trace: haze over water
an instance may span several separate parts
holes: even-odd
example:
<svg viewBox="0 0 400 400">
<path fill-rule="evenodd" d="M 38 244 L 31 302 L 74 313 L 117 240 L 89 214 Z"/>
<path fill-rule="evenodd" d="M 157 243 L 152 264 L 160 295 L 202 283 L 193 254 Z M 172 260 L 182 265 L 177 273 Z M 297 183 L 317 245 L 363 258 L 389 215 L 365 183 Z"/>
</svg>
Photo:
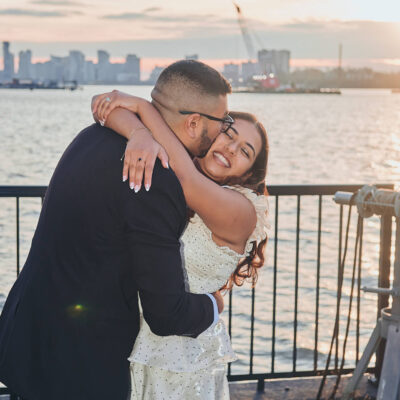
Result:
<svg viewBox="0 0 400 400">
<path fill-rule="evenodd" d="M 400 181 L 400 96 L 385 90 L 344 90 L 342 95 L 300 95 L 232 94 L 229 104 L 231 110 L 249 111 L 257 115 L 267 128 L 270 142 L 270 157 L 267 184 L 393 183 L 397 185 Z M 74 92 L 1 90 L 0 95 L 0 185 L 47 185 L 58 160 L 66 146 L 80 130 L 91 123 L 90 100 L 93 94 L 111 90 L 111 87 L 89 86 Z M 276 366 L 277 370 L 287 371 L 291 369 L 293 331 L 294 271 L 296 227 L 296 199 L 280 198 L 279 229 Z M 301 205 L 300 262 L 299 288 L 298 369 L 312 369 L 314 337 L 317 207 L 317 198 L 303 198 Z M 322 366 L 333 327 L 334 307 L 336 301 L 338 228 L 338 208 L 330 198 L 324 198 L 323 211 L 321 270 L 320 349 L 319 366 Z M 255 372 L 269 371 L 271 349 L 273 237 L 273 221 L 275 198 L 270 198 L 271 238 L 267 248 L 267 263 L 261 273 L 256 293 L 255 350 Z M 15 278 L 15 199 L 0 199 L 0 307 Z M 231 367 L 233 373 L 248 372 L 249 337 L 250 289 L 235 290 L 233 298 L 234 308 L 233 344 L 241 359 Z M 379 232 L 379 219 L 375 217 L 365 221 L 363 276 L 362 285 L 375 285 L 378 269 Z M 21 267 L 25 260 L 40 210 L 40 199 L 22 199 L 21 204 Z M 361 349 L 365 345 L 376 317 L 376 296 L 362 294 Z M 149 98 L 151 88 L 129 86 L 120 90 Z M 350 341 L 348 359 L 354 358 L 354 341 Z M 102 184 L 102 176 L 92 176 L 98 183 Z M 352 259 L 352 243 L 349 252 L 349 266 Z M 350 236 L 354 239 L 354 218 Z M 348 289 L 343 300 L 347 304 Z M 348 268 L 345 281 L 348 286 Z M 343 310 L 343 318 L 348 314 Z"/>
</svg>

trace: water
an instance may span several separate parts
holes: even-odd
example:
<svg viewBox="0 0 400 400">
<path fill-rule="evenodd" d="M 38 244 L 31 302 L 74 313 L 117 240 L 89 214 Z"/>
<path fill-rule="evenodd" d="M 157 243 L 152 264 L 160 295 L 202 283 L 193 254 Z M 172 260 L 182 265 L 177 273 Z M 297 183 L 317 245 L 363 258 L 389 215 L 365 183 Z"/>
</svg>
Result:
<svg viewBox="0 0 400 400">
<path fill-rule="evenodd" d="M 271 149 L 267 184 L 306 184 L 400 182 L 400 96 L 385 90 L 344 90 L 342 96 L 310 95 L 234 94 L 230 97 L 230 108 L 234 110 L 249 111 L 257 115 L 268 130 Z M 79 131 L 92 122 L 90 107 L 91 95 L 112 89 L 110 87 L 90 86 L 76 92 L 1 90 L 0 95 L 0 185 L 47 185 L 58 160 L 64 149 Z M 292 370 L 293 338 L 296 220 L 296 199 L 279 199 L 279 225 L 277 295 L 277 318 L 275 371 L 288 371 Z M 313 365 L 316 268 L 316 235 L 318 211 L 317 198 L 303 198 L 301 205 L 301 228 L 300 241 L 297 369 L 311 369 Z M 318 367 L 323 367 L 333 326 L 336 299 L 338 239 L 338 207 L 328 198 L 323 199 L 320 312 Z M 274 242 L 272 225 L 267 254 L 267 262 L 260 274 L 255 305 L 254 372 L 269 372 L 271 363 L 273 254 Z M 0 253 L 1 265 L 0 286 L 0 307 L 2 305 L 15 277 L 15 199 L 0 199 Z M 232 373 L 247 373 L 249 369 L 251 290 L 247 287 L 234 291 L 233 345 L 239 356 L 239 361 L 232 365 Z M 379 218 L 365 220 L 363 270 L 362 285 L 376 285 L 379 243 Z M 40 210 L 40 199 L 21 199 L 21 266 L 25 260 Z M 375 321 L 376 311 L 376 295 L 364 293 L 361 304 L 361 350 L 365 345 Z M 121 87 L 120 89 L 149 99 L 151 87 Z M 350 341 L 346 357 L 352 367 L 355 354 L 354 339 Z M 345 278 L 344 305 L 348 303 L 350 271 L 347 267 Z M 343 328 L 347 311 L 343 308 L 341 319 Z M 354 241 L 355 221 L 353 217 L 351 235 Z M 274 198 L 269 212 L 274 215 Z M 354 335 L 355 327 L 352 323 L 350 332 Z M 101 184 L 101 177 L 94 178 Z"/>
</svg>

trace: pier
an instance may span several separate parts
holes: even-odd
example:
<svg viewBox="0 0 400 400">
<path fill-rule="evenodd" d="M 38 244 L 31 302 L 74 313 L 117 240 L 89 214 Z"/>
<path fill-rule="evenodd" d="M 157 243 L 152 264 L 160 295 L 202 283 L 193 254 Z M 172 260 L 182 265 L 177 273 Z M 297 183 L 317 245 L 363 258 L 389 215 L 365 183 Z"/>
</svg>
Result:
<svg viewBox="0 0 400 400">
<path fill-rule="evenodd" d="M 247 291 L 242 301 L 246 308 L 241 304 L 239 308 L 236 288 L 225 297 L 225 318 L 234 348 L 237 340 L 245 343 L 248 351 L 239 353 L 240 365 L 229 365 L 228 372 L 232 399 L 282 400 L 287 399 L 295 400 L 315 399 L 322 374 L 327 376 L 323 399 L 327 399 L 338 374 L 343 375 L 336 398 L 340 398 L 340 393 L 364 350 L 360 342 L 362 335 L 360 327 L 364 316 L 360 313 L 365 295 L 360 289 L 361 278 L 358 282 L 358 288 L 354 301 L 357 311 L 354 315 L 355 328 L 350 332 L 352 349 L 342 369 L 340 365 L 342 342 L 339 331 L 335 333 L 332 362 L 325 368 L 326 355 L 328 346 L 327 337 L 332 337 L 336 305 L 326 306 L 327 288 L 322 285 L 324 269 L 328 268 L 322 256 L 326 250 L 322 238 L 324 234 L 335 235 L 337 260 L 330 260 L 336 267 L 331 270 L 332 276 L 339 281 L 339 267 L 345 248 L 345 235 L 348 206 L 334 205 L 335 215 L 331 212 L 325 217 L 326 204 L 331 204 L 333 195 L 338 191 L 355 192 L 364 185 L 354 185 L 276 185 L 268 187 L 269 194 L 271 227 L 268 248 L 269 277 L 271 290 L 268 296 L 267 313 L 262 320 L 257 312 L 260 303 L 261 285 Z M 46 191 L 46 186 L 0 186 L 0 200 L 15 201 L 14 212 L 8 217 L 15 222 L 15 277 L 19 274 L 23 261 L 21 257 L 21 208 L 25 199 L 35 198 L 43 201 Z M 278 281 L 282 272 L 280 263 L 282 251 L 287 251 L 287 246 L 293 247 L 294 264 L 290 265 L 293 277 L 293 287 L 289 281 L 287 288 L 293 299 L 290 318 L 284 323 L 287 330 L 291 331 L 290 338 L 283 342 L 287 348 L 286 359 L 279 354 L 280 331 L 282 308 L 279 300 L 282 295 Z M 391 259 L 392 217 L 384 216 L 379 219 L 379 263 L 376 267 L 378 286 L 389 287 Z M 314 266 L 312 281 L 315 285 L 303 290 L 300 278 L 303 266 L 302 256 L 305 246 L 301 239 L 307 234 L 307 242 L 312 242 L 316 251 L 309 263 Z M 314 318 L 306 332 L 312 347 L 305 351 L 305 345 L 301 343 L 302 325 L 301 305 L 303 296 L 307 291 L 312 293 Z M 376 387 L 369 383 L 366 374 L 354 398 L 361 399 L 372 399 L 376 394 Z M 370 363 L 367 373 L 379 377 L 384 351 L 384 344 L 377 349 L 376 359 Z M 309 199 L 313 200 L 314 228 L 303 229 L 302 212 L 304 207 L 310 207 Z M 293 213 L 294 225 L 288 227 L 282 226 L 285 211 L 281 205 L 290 200 L 294 204 Z M 376 322 L 377 310 L 388 306 L 388 295 L 383 293 L 375 297 L 375 309 L 368 312 L 374 314 L 371 322 Z M 248 329 L 236 331 L 244 312 Z M 282 238 L 284 229 L 293 233 L 294 240 L 288 244 L 288 238 Z M 0 398 L 5 400 L 10 393 L 7 388 L 0 388 Z M 394 184 L 376 184 L 378 188 L 394 189 Z M 348 297 L 349 281 L 344 279 L 344 290 Z M 328 323 L 322 321 L 323 314 L 332 316 Z M 365 250 L 361 234 L 360 255 Z M 265 343 L 264 349 L 260 350 L 260 344 Z M 363 273 L 361 263 L 359 273 Z M 10 400 L 18 400 L 12 396 Z"/>
</svg>

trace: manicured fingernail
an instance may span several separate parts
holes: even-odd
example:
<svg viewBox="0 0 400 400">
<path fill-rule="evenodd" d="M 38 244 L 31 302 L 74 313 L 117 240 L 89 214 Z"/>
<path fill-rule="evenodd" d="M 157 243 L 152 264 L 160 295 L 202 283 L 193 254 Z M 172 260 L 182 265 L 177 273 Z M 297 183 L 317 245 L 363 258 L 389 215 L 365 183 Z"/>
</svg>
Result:
<svg viewBox="0 0 400 400">
<path fill-rule="evenodd" d="M 124 183 L 127 179 L 127 176 L 124 175 L 123 177 L 123 181 Z"/>
<path fill-rule="evenodd" d="M 130 189 L 134 189 L 134 184 L 132 181 L 130 184 Z"/>
<path fill-rule="evenodd" d="M 140 189 L 140 185 L 136 185 L 134 189 L 135 193 L 137 193 Z"/>
<path fill-rule="evenodd" d="M 151 185 L 147 184 L 145 186 L 146 191 L 149 191 L 150 190 L 150 186 Z"/>
<path fill-rule="evenodd" d="M 169 163 L 167 161 L 166 164 L 167 168 L 169 168 Z"/>
</svg>

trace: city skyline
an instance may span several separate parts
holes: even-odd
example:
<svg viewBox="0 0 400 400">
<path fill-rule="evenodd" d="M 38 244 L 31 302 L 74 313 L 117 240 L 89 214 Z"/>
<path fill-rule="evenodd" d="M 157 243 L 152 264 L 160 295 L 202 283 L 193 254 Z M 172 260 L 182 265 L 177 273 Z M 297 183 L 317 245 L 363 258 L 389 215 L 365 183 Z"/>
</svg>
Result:
<svg viewBox="0 0 400 400">
<path fill-rule="evenodd" d="M 72 49 L 84 52 L 89 59 L 94 59 L 97 49 L 103 49 L 111 53 L 114 61 L 134 52 L 143 60 L 145 74 L 157 64 L 167 64 L 173 60 L 184 58 L 185 54 L 197 53 L 203 59 L 214 65 L 248 58 L 239 28 L 235 8 L 230 0 L 215 1 L 207 0 L 197 4 L 175 0 L 168 2 L 168 9 L 162 1 L 138 1 L 134 3 L 124 0 L 114 3 L 109 0 L 94 1 L 89 0 L 3 0 L 0 9 L 0 39 L 13 42 L 14 53 L 30 48 L 33 53 L 33 60 L 40 60 L 50 55 L 65 56 Z M 400 70 L 400 3 L 393 0 L 385 0 L 377 6 L 376 2 L 356 0 L 348 1 L 343 0 L 318 2 L 314 0 L 284 0 L 280 2 L 249 0 L 238 1 L 258 48 L 287 48 L 292 54 L 292 67 L 334 67 L 337 63 L 338 43 L 343 43 L 343 67 L 371 67 L 378 70 Z"/>
<path fill-rule="evenodd" d="M 89 60 L 83 52 L 75 50 L 70 50 L 68 55 L 64 57 L 51 55 L 49 59 L 34 63 L 31 49 L 20 51 L 17 59 L 12 51 L 10 42 L 4 40 L 2 44 L 4 64 L 3 70 L 0 69 L 0 83 L 9 84 L 15 82 L 47 83 L 58 84 L 65 82 L 75 82 L 75 84 L 119 84 L 138 84 L 145 83 L 154 84 L 165 65 L 158 65 L 154 67 L 149 75 L 143 76 L 141 60 L 136 54 L 127 54 L 125 58 L 119 62 L 112 62 L 110 53 L 101 49 L 97 50 L 97 60 Z M 276 50 L 269 50 L 263 49 L 257 52 L 257 60 L 251 61 L 245 60 L 241 63 L 226 63 L 222 65 L 222 73 L 234 85 L 251 81 L 257 76 L 276 75 L 288 77 L 290 73 L 290 51 L 284 49 Z M 198 54 L 185 55 L 185 59 L 199 60 Z"/>
</svg>

